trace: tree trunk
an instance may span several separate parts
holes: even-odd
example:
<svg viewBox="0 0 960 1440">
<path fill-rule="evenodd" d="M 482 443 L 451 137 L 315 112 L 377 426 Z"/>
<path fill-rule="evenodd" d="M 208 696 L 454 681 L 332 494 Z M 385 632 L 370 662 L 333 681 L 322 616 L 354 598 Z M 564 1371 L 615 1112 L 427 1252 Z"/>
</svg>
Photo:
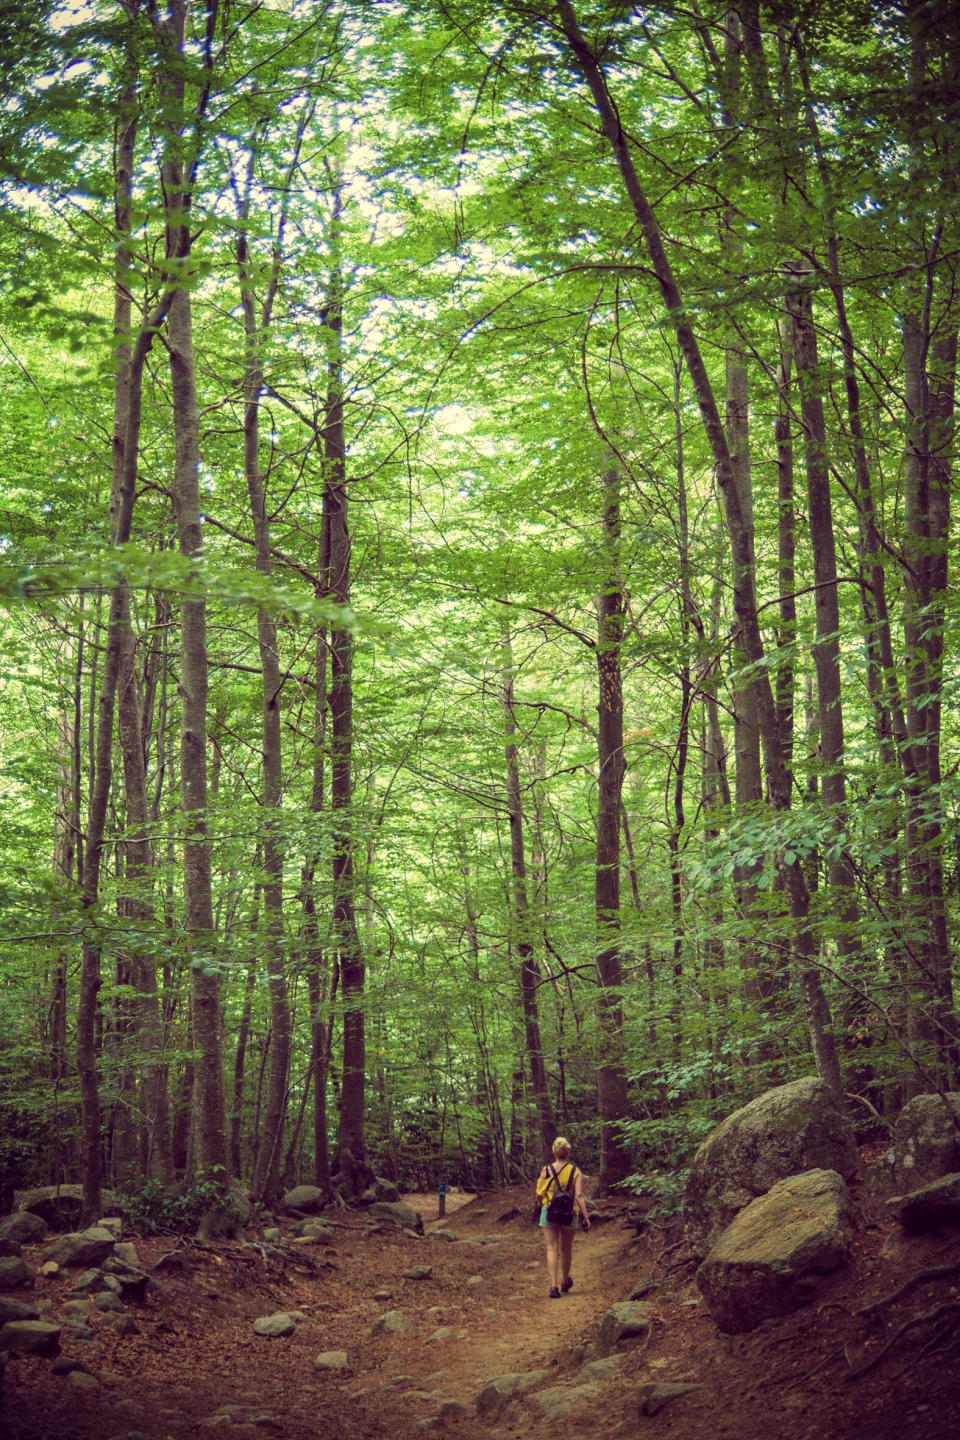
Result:
<svg viewBox="0 0 960 1440">
<path fill-rule="evenodd" d="M 769 801 L 776 812 L 790 808 L 790 780 L 784 761 L 758 617 L 748 519 L 743 512 L 733 459 L 726 438 L 711 382 L 666 252 L 657 220 L 634 165 L 630 149 L 600 63 L 581 33 L 570 0 L 558 0 L 558 12 L 571 52 L 589 88 L 639 226 L 667 313 L 673 324 L 695 392 L 724 503 L 732 561 L 734 614 L 746 660 L 759 669 L 756 687 L 759 729 L 765 762 Z M 787 860 L 784 847 L 778 848 L 777 860 L 793 923 L 793 945 L 797 958 L 802 999 L 818 1074 L 835 1093 L 842 1094 L 842 1082 L 832 1022 L 817 968 L 817 947 L 809 919 L 809 895 L 798 859 Z"/>
<path fill-rule="evenodd" d="M 516 720 L 514 709 L 514 676 L 510 630 L 504 627 L 500 638 L 503 655 L 502 676 L 502 699 L 504 718 L 505 777 L 511 854 L 513 929 L 519 961 L 519 986 L 524 1025 L 526 1051 L 544 1154 L 550 1154 L 553 1140 L 556 1136 L 556 1122 L 549 1090 L 541 1037 L 538 994 L 541 977 L 532 938 L 532 926 L 528 894 Z"/>
<path fill-rule="evenodd" d="M 598 680 L 598 769 L 595 892 L 595 909 L 597 933 L 598 1017 L 599 1030 L 598 1089 L 601 1147 L 599 1184 L 602 1189 L 612 1188 L 630 1174 L 631 1160 L 620 1125 L 630 1115 L 624 1056 L 622 1001 L 622 967 L 620 949 L 620 835 L 623 781 L 625 770 L 623 742 L 623 704 L 621 662 L 625 607 L 620 567 L 620 473 L 611 467 L 603 475 L 602 545 L 603 565 L 598 610 L 598 634 L 596 653 Z"/>
<path fill-rule="evenodd" d="M 803 427 L 809 526 L 815 586 L 816 641 L 813 652 L 817 681 L 820 739 L 822 799 L 829 811 L 833 833 L 841 840 L 847 826 L 844 730 L 840 665 L 840 617 L 836 555 L 827 452 L 827 440 L 810 291 L 801 282 L 806 271 L 790 267 L 801 283 L 787 292 L 787 307 L 793 323 L 793 341 Z M 857 942 L 859 919 L 852 862 L 845 843 L 828 847 L 827 880 L 831 890 L 830 910 L 838 922 L 836 941 L 841 970 L 852 977 L 860 948 Z M 846 1012 L 850 1027 L 856 1016 L 848 1003 Z"/>
<path fill-rule="evenodd" d="M 352 766 L 353 698 L 352 682 L 353 636 L 347 625 L 338 625 L 331 634 L 329 707 L 330 721 L 333 918 L 343 1001 L 343 1060 L 335 1183 L 342 1192 L 358 1195 L 371 1179 L 365 1136 L 366 1049 L 364 1001 L 365 959 L 356 918 L 356 896 Z M 331 225 L 331 272 L 327 297 L 326 328 L 328 387 L 324 431 L 324 475 L 325 593 L 347 608 L 351 592 L 351 542 L 348 515 L 342 364 L 343 284 L 340 249 L 342 198 L 337 176 Z"/>
<path fill-rule="evenodd" d="M 262 899 L 264 956 L 270 1006 L 272 1043 L 265 1115 L 259 1136 L 251 1184 L 252 1195 L 272 1206 L 280 1197 L 284 1129 L 286 1125 L 291 1045 L 291 1019 L 283 952 L 283 847 L 278 825 L 283 786 L 281 725 L 281 678 L 276 624 L 267 606 L 258 606 L 257 629 L 262 691 L 262 830 L 263 868 Z M 244 464 L 253 526 L 256 572 L 269 580 L 272 569 L 271 533 L 259 456 L 261 395 L 264 381 L 263 346 L 270 323 L 281 258 L 275 250 L 261 311 L 258 319 L 248 232 L 251 193 L 257 147 L 251 143 L 237 245 L 244 338 Z"/>
<path fill-rule="evenodd" d="M 187 593 L 180 602 L 181 671 L 181 735 L 180 758 L 181 806 L 184 819 L 183 877 L 184 929 L 191 956 L 191 994 L 196 1063 L 196 1160 L 203 1175 L 219 1186 L 226 1187 L 228 1174 L 219 979 L 213 918 L 210 849 L 207 830 L 207 697 L 206 600 L 203 593 Z M 190 204 L 192 173 L 182 150 L 182 138 L 201 118 L 185 114 L 185 77 L 188 66 L 184 50 L 187 0 L 171 0 L 167 18 L 159 26 L 164 68 L 162 78 L 168 130 L 162 169 L 166 212 L 166 264 L 171 290 L 166 337 L 170 364 L 175 452 L 172 490 L 180 554 L 188 561 L 198 561 L 203 551 L 199 485 L 199 418 L 192 327 Z"/>
</svg>

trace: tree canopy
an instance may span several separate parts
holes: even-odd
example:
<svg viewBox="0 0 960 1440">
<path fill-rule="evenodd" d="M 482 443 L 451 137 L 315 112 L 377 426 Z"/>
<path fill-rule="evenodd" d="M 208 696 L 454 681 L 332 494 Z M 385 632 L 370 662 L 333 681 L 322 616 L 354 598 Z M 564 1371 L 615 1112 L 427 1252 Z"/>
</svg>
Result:
<svg viewBox="0 0 960 1440">
<path fill-rule="evenodd" d="M 83 1175 L 91 1215 L 106 1179 L 132 1192 L 241 1181 L 267 1202 L 297 1178 L 358 1196 L 378 1173 L 410 1183 L 505 1181 L 529 1172 L 559 1129 L 606 1184 L 671 1189 L 694 1143 L 729 1103 L 813 1069 L 870 1126 L 914 1092 L 957 1083 L 958 780 L 955 470 L 960 17 L 945 1 L 692 5 L 285 0 L 281 3 L 11 0 L 0 17 L 0 373 L 3 810 L 0 937 L 0 1170 L 4 1186 Z"/>
</svg>

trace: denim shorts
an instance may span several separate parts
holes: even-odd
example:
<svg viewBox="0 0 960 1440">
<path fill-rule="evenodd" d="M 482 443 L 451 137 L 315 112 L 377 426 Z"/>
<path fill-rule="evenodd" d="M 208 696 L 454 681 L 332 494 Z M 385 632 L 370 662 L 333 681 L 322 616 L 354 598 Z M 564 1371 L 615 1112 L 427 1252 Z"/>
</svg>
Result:
<svg viewBox="0 0 960 1440">
<path fill-rule="evenodd" d="M 539 1225 L 543 1228 L 553 1228 L 559 1230 L 575 1230 L 577 1223 L 577 1215 L 575 1210 L 573 1218 L 566 1226 L 550 1225 L 546 1218 L 547 1212 L 547 1205 L 542 1205 Z"/>
</svg>

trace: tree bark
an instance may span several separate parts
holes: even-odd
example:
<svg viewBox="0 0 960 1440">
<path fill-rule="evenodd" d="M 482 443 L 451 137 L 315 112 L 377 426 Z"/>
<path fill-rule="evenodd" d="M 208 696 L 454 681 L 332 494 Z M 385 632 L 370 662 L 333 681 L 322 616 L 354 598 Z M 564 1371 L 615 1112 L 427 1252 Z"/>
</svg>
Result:
<svg viewBox="0 0 960 1440">
<path fill-rule="evenodd" d="M 340 1190 L 355 1195 L 365 1188 L 372 1174 L 368 1163 L 365 1130 L 366 1054 L 364 997 L 365 983 L 365 958 L 356 917 L 356 897 L 352 757 L 353 719 L 353 635 L 346 624 L 336 625 L 330 638 L 330 792 L 332 835 L 333 930 L 336 938 L 343 1003 L 343 1059 L 335 1182 Z M 342 368 L 343 284 L 341 268 L 342 193 L 338 175 L 334 187 L 334 208 L 331 224 L 331 269 L 326 308 L 327 378 L 328 384 L 324 431 L 324 475 L 325 593 L 346 608 L 351 596 L 351 539 L 349 526 Z"/>
<path fill-rule="evenodd" d="M 278 824 L 283 790 L 281 722 L 281 678 L 276 624 L 268 608 L 261 603 L 256 614 L 262 697 L 262 834 L 263 866 L 262 899 L 264 955 L 271 1016 L 270 1068 L 265 1113 L 259 1136 L 251 1184 L 252 1195 L 272 1205 L 280 1198 L 284 1130 L 286 1122 L 291 1051 L 291 1019 L 283 951 L 283 846 Z M 271 320 L 274 296 L 279 275 L 282 228 L 277 240 L 262 306 L 258 318 L 248 230 L 257 145 L 251 143 L 237 245 L 244 339 L 244 465 L 254 534 L 255 562 L 258 574 L 269 580 L 272 570 L 271 531 L 259 454 L 261 398 L 264 382 L 263 345 Z"/>
<path fill-rule="evenodd" d="M 611 467 L 603 475 L 602 548 L 603 562 L 598 610 L 598 636 L 596 650 L 598 682 L 598 766 L 595 901 L 597 935 L 598 1017 L 599 1030 L 598 1093 L 601 1145 L 599 1184 L 603 1190 L 615 1186 L 630 1173 L 631 1159 L 620 1125 L 630 1115 L 624 1057 L 622 997 L 622 965 L 620 949 L 620 833 L 624 768 L 621 654 L 624 630 L 625 601 L 620 570 L 620 474 Z"/>
<path fill-rule="evenodd" d="M 783 757 L 771 684 L 764 665 L 765 653 L 758 617 L 748 520 L 743 511 L 734 464 L 706 366 L 665 249 L 657 219 L 640 179 L 601 64 L 582 35 L 570 0 L 557 0 L 557 9 L 572 55 L 589 89 L 620 172 L 626 192 L 641 232 L 666 311 L 673 325 L 696 396 L 724 504 L 732 560 L 734 613 L 745 658 L 759 670 L 756 688 L 760 737 L 765 763 L 769 800 L 774 811 L 787 812 L 790 806 L 790 780 Z M 842 1080 L 831 1018 L 817 967 L 817 948 L 809 917 L 809 894 L 798 859 L 787 860 L 785 846 L 778 847 L 777 863 L 789 904 L 802 999 L 815 1062 L 820 1077 L 838 1096 L 842 1091 Z"/>
<path fill-rule="evenodd" d="M 501 636 L 502 664 L 502 699 L 504 722 L 505 777 L 511 856 L 513 928 L 519 963 L 519 986 L 524 1023 L 525 1045 L 544 1154 L 549 1154 L 557 1131 L 542 1048 L 538 998 L 541 975 L 533 942 L 528 890 L 516 720 L 514 706 L 514 673 L 510 630 L 504 626 Z"/>
<path fill-rule="evenodd" d="M 206 1178 L 224 1189 L 229 1178 L 223 1074 L 220 990 L 212 900 L 211 862 L 207 820 L 207 623 L 205 594 L 187 590 L 180 603 L 181 670 L 181 735 L 180 758 L 181 807 L 184 818 L 183 877 L 184 929 L 191 956 L 191 991 L 195 1060 L 197 1164 Z M 199 482 L 199 414 L 193 344 L 190 210 L 195 156 L 183 154 L 183 138 L 189 130 L 185 107 L 185 78 L 188 66 L 184 50 L 187 0 L 171 0 L 168 16 L 158 27 L 163 61 L 162 81 L 168 130 L 162 167 L 166 214 L 165 262 L 171 291 L 166 336 L 170 364 L 175 452 L 172 489 L 180 554 L 189 562 L 199 561 L 203 551 Z M 215 23 L 216 3 L 205 11 L 206 24 Z M 192 115 L 193 128 L 203 117 Z"/>
</svg>

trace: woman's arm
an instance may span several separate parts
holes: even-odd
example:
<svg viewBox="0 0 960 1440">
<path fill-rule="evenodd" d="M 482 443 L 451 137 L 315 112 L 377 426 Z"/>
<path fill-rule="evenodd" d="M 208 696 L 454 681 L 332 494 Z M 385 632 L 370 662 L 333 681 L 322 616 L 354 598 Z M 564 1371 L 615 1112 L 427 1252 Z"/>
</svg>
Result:
<svg viewBox="0 0 960 1440">
<path fill-rule="evenodd" d="M 585 1198 L 583 1192 L 583 1179 L 582 1172 L 578 1169 L 576 1178 L 575 1189 L 575 1201 L 581 1217 L 581 1222 L 584 1229 L 588 1229 L 590 1224 Z"/>
</svg>

